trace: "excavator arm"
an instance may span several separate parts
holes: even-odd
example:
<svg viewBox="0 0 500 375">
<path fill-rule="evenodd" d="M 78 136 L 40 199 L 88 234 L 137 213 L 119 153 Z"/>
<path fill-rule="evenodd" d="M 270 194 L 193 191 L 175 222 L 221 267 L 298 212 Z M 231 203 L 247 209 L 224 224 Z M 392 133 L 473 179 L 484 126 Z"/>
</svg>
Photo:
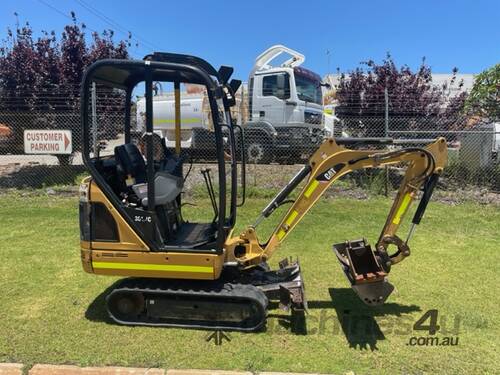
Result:
<svg viewBox="0 0 500 375">
<path fill-rule="evenodd" d="M 378 239 L 373 249 L 364 238 L 334 245 L 334 251 L 354 289 L 365 302 L 371 304 L 383 303 L 393 289 L 386 279 L 392 265 L 400 262 L 411 254 L 408 242 L 416 227 L 420 222 L 438 179 L 447 161 L 447 146 L 444 138 L 439 138 L 424 148 L 414 147 L 392 150 L 363 150 L 349 149 L 339 144 L 333 139 L 328 139 L 318 148 L 309 161 L 263 210 L 255 225 L 248 227 L 240 236 L 229 240 L 229 257 L 233 257 L 243 268 L 249 268 L 264 262 L 268 259 L 331 185 L 342 176 L 359 169 L 374 168 L 389 165 L 406 165 L 406 172 Z M 307 178 L 306 183 L 286 214 L 276 227 L 266 243 L 259 242 L 255 229 L 261 220 L 271 215 L 274 210 L 282 204 L 290 202 L 287 198 L 294 189 Z M 420 202 L 414 215 L 410 231 L 404 240 L 397 236 L 397 232 L 412 202 L 418 199 L 421 190 Z M 396 250 L 390 254 L 390 246 L 395 246 Z"/>
</svg>

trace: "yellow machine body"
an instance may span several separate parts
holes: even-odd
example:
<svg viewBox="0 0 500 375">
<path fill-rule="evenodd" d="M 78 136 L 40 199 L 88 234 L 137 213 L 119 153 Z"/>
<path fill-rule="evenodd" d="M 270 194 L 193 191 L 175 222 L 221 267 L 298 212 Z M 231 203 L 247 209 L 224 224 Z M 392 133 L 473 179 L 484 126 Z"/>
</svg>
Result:
<svg viewBox="0 0 500 375">
<path fill-rule="evenodd" d="M 83 180 L 82 185 L 87 185 L 88 193 L 88 204 L 101 203 L 108 210 L 117 227 L 119 240 L 115 242 L 105 241 L 81 241 L 81 255 L 83 268 L 86 272 L 103 275 L 163 278 L 211 280 L 217 279 L 220 275 L 224 260 L 223 254 L 219 255 L 213 254 L 202 254 L 170 251 L 166 252 L 151 251 L 125 220 L 117 211 L 98 186 L 88 177 Z"/>
</svg>

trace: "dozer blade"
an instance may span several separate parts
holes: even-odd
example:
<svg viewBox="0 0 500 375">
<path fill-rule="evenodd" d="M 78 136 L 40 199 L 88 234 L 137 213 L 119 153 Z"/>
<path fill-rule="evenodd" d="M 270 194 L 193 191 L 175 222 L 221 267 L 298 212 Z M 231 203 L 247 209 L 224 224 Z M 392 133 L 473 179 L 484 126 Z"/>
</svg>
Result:
<svg viewBox="0 0 500 375">
<path fill-rule="evenodd" d="M 254 284 L 271 300 L 278 300 L 280 309 L 287 311 L 291 309 L 295 311 L 307 311 L 307 302 L 305 292 L 304 282 L 302 278 L 300 265 L 298 259 L 294 261 L 285 258 L 279 262 L 279 269 L 274 271 L 268 271 L 262 274 L 259 278 L 261 280 L 254 280 Z"/>
<path fill-rule="evenodd" d="M 379 261 L 379 257 L 376 255 L 371 247 L 364 239 L 360 239 L 332 245 L 333 249 L 352 288 L 364 303 L 371 306 L 383 304 L 395 288 L 387 279 L 387 274 L 381 266 Z"/>
</svg>

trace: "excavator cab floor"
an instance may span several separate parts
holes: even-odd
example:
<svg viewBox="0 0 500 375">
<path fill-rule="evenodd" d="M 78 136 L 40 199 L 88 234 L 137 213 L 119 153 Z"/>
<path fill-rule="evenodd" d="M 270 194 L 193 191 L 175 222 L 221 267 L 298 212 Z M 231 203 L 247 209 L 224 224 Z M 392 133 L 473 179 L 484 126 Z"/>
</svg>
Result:
<svg viewBox="0 0 500 375">
<path fill-rule="evenodd" d="M 193 248 L 202 246 L 212 242 L 215 240 L 216 230 L 216 226 L 211 223 L 195 223 L 183 222 L 180 226 L 174 238 L 171 239 L 166 242 L 166 246 L 175 247 L 173 246 L 186 247 L 191 247 Z"/>
<path fill-rule="evenodd" d="M 374 251 L 365 239 L 347 241 L 333 245 L 333 250 L 339 261 L 346 276 L 350 283 L 352 288 L 361 300 L 366 304 L 371 306 L 383 304 L 395 288 L 387 279 L 387 273 L 380 265 L 381 261 L 379 256 L 376 255 Z"/>
</svg>

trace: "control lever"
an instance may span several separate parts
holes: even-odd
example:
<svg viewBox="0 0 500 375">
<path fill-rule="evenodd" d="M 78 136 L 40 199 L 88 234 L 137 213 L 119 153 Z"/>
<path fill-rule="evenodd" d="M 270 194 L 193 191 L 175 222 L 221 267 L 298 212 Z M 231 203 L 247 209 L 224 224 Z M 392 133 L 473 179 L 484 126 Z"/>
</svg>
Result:
<svg viewBox="0 0 500 375">
<path fill-rule="evenodd" d="M 208 168 L 202 168 L 201 172 L 204 178 L 207 189 L 215 215 L 213 220 L 215 223 L 215 221 L 218 217 L 218 210 L 217 203 L 214 190 L 210 173 L 212 171 Z"/>
</svg>

